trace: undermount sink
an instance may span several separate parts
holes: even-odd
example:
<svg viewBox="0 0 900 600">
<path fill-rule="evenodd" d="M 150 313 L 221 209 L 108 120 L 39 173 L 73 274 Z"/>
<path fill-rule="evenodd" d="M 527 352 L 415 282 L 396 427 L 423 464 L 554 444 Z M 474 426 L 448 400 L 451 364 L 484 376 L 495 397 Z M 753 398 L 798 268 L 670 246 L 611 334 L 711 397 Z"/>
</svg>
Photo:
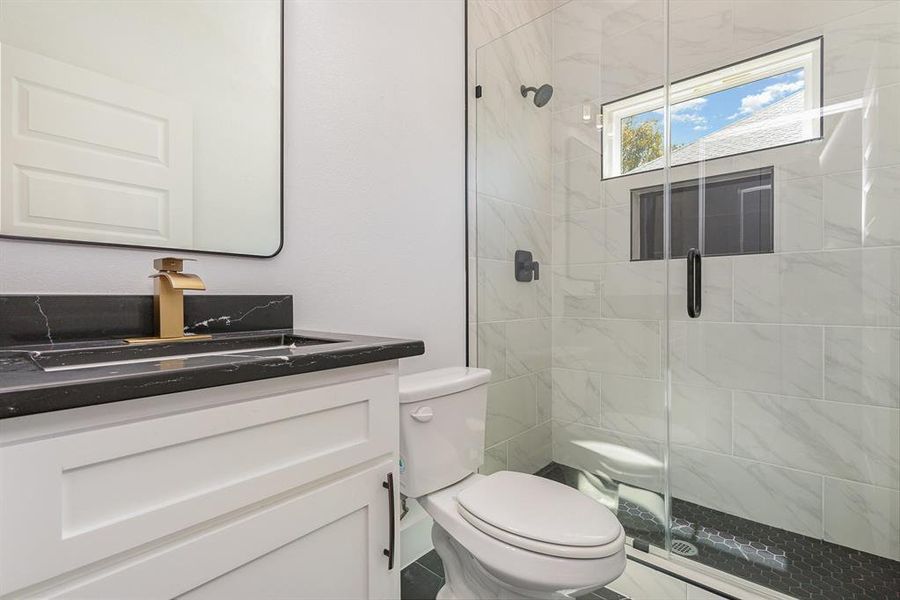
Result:
<svg viewBox="0 0 900 600">
<path fill-rule="evenodd" d="M 345 340 L 315 338 L 289 334 L 277 334 L 231 336 L 193 341 L 164 342 L 144 344 L 127 344 L 120 342 L 99 343 L 95 342 L 83 345 L 69 344 L 64 348 L 28 352 L 30 357 L 42 370 L 46 372 L 81 369 L 173 359 L 186 359 L 205 356 L 230 355 L 251 356 L 255 353 L 279 351 L 289 351 L 294 348 L 338 343 Z"/>
</svg>

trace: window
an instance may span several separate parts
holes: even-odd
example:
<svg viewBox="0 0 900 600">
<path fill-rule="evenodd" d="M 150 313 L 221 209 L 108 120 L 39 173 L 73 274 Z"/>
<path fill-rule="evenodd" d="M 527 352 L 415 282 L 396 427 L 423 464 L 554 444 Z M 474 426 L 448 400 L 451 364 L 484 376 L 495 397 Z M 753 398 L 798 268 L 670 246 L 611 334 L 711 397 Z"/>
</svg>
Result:
<svg viewBox="0 0 900 600">
<path fill-rule="evenodd" d="M 821 37 L 756 58 L 673 83 L 670 87 L 670 165 L 675 166 L 821 138 Z M 601 106 L 603 133 L 602 179 L 663 168 L 664 164 L 665 90 L 658 88 L 641 94 Z"/>
<path fill-rule="evenodd" d="M 697 179 L 671 184 L 671 258 L 684 258 L 689 248 L 698 248 L 704 256 L 767 253 L 773 252 L 774 225 L 773 212 L 773 167 L 698 180 Z M 664 191 L 660 185 L 631 191 L 632 247 L 632 261 L 665 259 L 663 239 Z"/>
</svg>

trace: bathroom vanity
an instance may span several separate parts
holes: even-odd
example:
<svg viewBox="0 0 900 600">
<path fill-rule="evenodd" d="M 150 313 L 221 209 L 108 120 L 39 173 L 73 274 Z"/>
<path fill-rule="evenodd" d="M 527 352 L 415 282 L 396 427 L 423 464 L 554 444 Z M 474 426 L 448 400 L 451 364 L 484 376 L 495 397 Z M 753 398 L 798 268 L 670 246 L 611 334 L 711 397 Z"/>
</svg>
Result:
<svg viewBox="0 0 900 600">
<path fill-rule="evenodd" d="M 243 598 L 345 598 L 398 597 L 400 564 L 393 565 L 394 533 L 397 523 L 398 359 L 424 353 L 423 342 L 289 330 L 239 331 L 244 322 L 230 318 L 232 330 L 212 332 L 211 346 L 182 341 L 177 356 L 112 340 L 87 343 L 73 341 L 0 347 L 0 568 L 0 596 L 105 598 L 140 597 Z M 5 304 L 7 318 L 14 310 L 37 310 L 27 298 Z M 2 331 L 27 330 L 27 314 Z M 55 318 L 46 299 L 43 308 L 49 324 Z"/>
</svg>

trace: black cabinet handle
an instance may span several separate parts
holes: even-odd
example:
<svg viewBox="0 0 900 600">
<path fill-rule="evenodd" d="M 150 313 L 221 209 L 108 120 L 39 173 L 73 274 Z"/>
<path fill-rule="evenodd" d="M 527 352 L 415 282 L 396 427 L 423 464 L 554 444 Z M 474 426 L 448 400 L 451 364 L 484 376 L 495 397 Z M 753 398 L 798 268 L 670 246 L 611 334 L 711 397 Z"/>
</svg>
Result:
<svg viewBox="0 0 900 600">
<path fill-rule="evenodd" d="M 395 545 L 395 498 L 393 473 L 388 473 L 386 481 L 381 485 L 387 489 L 389 497 L 389 548 L 383 550 L 383 554 L 388 557 L 388 570 L 392 570 L 394 565 Z"/>
<path fill-rule="evenodd" d="M 690 318 L 698 318 L 701 313 L 702 280 L 701 261 L 701 256 L 700 251 L 696 248 L 690 248 L 687 253 L 687 312 Z"/>
</svg>

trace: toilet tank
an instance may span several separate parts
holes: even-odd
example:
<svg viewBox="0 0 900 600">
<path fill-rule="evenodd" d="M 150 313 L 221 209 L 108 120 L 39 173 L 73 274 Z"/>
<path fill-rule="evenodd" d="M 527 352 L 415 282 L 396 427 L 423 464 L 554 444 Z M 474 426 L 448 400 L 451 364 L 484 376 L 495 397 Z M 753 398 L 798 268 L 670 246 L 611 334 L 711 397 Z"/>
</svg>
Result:
<svg viewBox="0 0 900 600">
<path fill-rule="evenodd" d="M 477 470 L 483 461 L 487 391 L 487 385 L 491 374 L 489 370 L 463 367 L 453 367 L 424 372 L 400 377 L 400 492 L 409 497 L 420 497 L 453 484 Z"/>
</svg>

